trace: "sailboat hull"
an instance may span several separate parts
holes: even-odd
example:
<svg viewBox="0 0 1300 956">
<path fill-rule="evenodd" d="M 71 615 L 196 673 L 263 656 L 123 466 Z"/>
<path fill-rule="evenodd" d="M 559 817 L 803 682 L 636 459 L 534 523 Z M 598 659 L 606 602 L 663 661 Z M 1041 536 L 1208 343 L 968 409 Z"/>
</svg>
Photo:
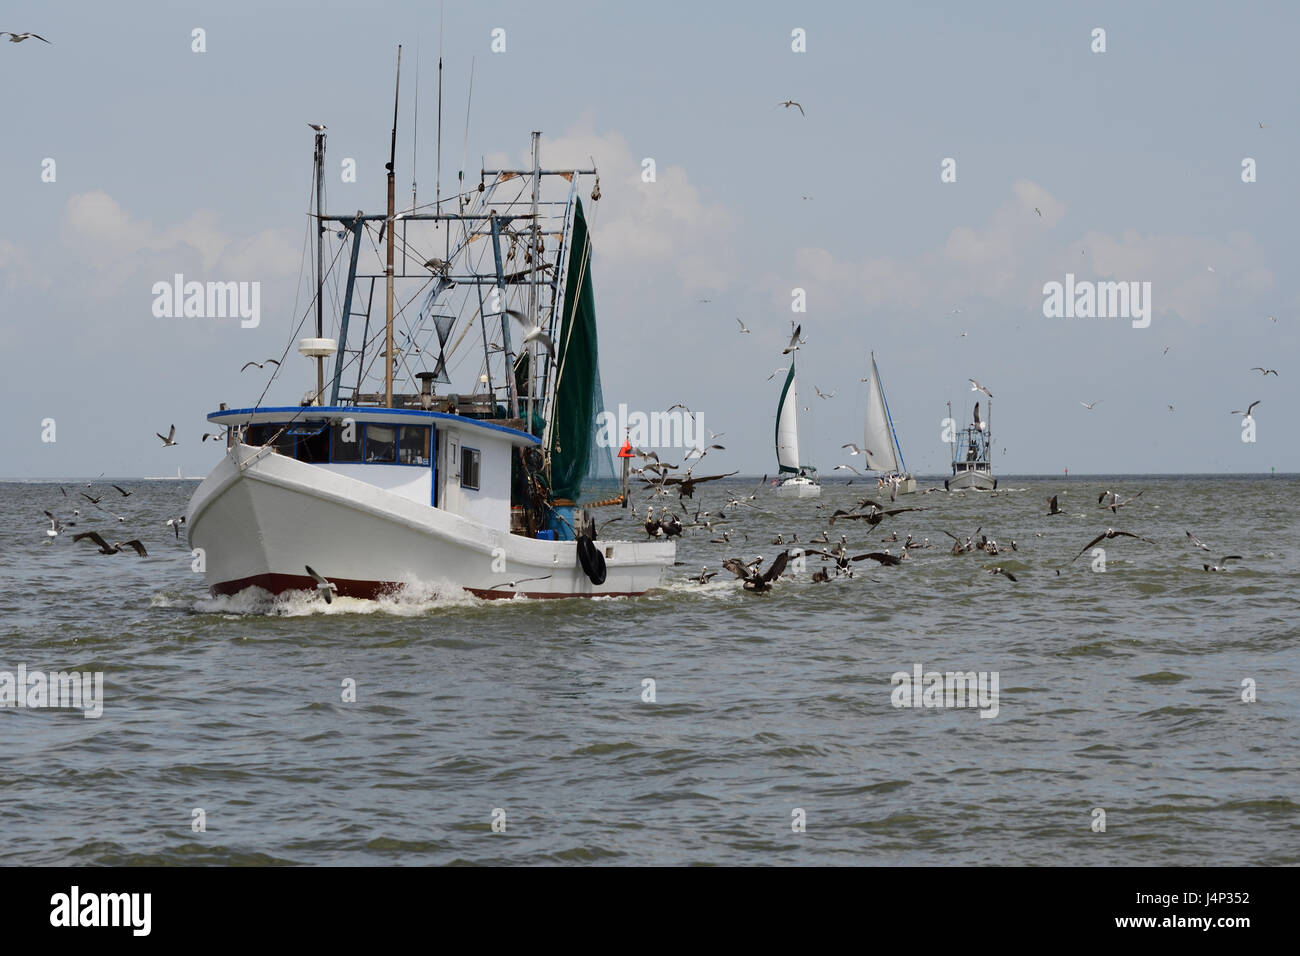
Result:
<svg viewBox="0 0 1300 956">
<path fill-rule="evenodd" d="M 773 494 L 778 497 L 789 498 L 809 498 L 821 496 L 821 488 L 819 484 L 805 477 L 793 477 L 785 480 L 773 489 Z"/>
<path fill-rule="evenodd" d="M 656 588 L 675 559 L 674 542 L 597 541 L 607 571 L 603 584 L 593 584 L 579 562 L 576 542 L 528 539 L 415 501 L 355 479 L 250 446 L 236 445 L 197 489 L 190 503 L 186 524 L 191 548 L 200 549 L 210 593 L 225 596 L 254 586 L 275 595 L 317 587 L 305 569 L 309 565 L 346 597 L 374 598 L 406 588 L 464 590 L 483 598 L 507 598 L 519 595 L 537 598 L 634 596 Z"/>
</svg>

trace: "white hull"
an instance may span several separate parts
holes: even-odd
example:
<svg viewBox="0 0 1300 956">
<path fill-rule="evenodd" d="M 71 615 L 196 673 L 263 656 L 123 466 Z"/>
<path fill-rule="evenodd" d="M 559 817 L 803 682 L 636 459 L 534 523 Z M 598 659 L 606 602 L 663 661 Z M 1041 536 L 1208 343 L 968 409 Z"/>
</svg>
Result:
<svg viewBox="0 0 1300 956">
<path fill-rule="evenodd" d="M 779 497 L 806 498 L 818 497 L 821 493 L 821 486 L 808 478 L 800 477 L 791 477 L 782 482 L 773 489 L 773 494 Z"/>
<path fill-rule="evenodd" d="M 945 489 L 952 490 L 974 489 L 979 490 L 995 490 L 998 481 L 988 471 L 970 470 L 962 470 L 945 481 Z"/>
<path fill-rule="evenodd" d="M 660 586 L 664 571 L 676 560 L 674 542 L 595 542 L 605 559 L 606 579 L 601 585 L 593 584 L 579 563 L 576 542 L 535 540 L 499 530 L 338 473 L 251 446 L 235 445 L 196 491 L 190 502 L 186 524 L 191 548 L 202 548 L 207 582 L 213 594 L 232 594 L 251 586 L 275 593 L 315 588 L 306 571 L 307 564 L 336 586 L 340 595 L 371 598 L 407 585 L 462 588 L 482 597 L 549 597 L 638 595 Z"/>
</svg>

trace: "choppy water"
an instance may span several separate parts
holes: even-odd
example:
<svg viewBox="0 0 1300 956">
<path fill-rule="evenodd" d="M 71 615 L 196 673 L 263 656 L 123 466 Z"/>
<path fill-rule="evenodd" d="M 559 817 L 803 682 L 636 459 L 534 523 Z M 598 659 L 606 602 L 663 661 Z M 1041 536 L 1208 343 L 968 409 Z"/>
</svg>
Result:
<svg viewBox="0 0 1300 956">
<path fill-rule="evenodd" d="M 47 544 L 43 507 L 67 518 L 71 507 L 54 484 L 0 484 L 0 668 L 103 670 L 106 702 L 99 720 L 71 711 L 0 709 L 0 863 L 222 863 L 383 864 L 472 863 L 1293 864 L 1300 861 L 1300 762 L 1295 745 L 1300 707 L 1300 526 L 1296 478 L 1192 478 L 1004 479 L 997 494 L 918 494 L 899 501 L 928 509 L 891 518 L 875 530 L 840 521 L 853 553 L 898 545 L 878 541 L 892 529 L 937 543 L 894 569 L 860 561 L 853 578 L 811 583 L 818 561 L 768 595 L 745 594 L 726 572 L 702 587 L 688 578 L 728 556 L 776 555 L 775 534 L 807 541 L 865 486 L 828 485 L 820 501 L 788 502 L 762 496 L 753 510 L 737 509 L 730 548 L 688 532 L 667 589 L 644 599 L 484 602 L 417 595 L 378 604 L 293 600 L 271 608 L 242 598 L 211 600 L 163 520 L 182 511 L 194 482 L 128 482 L 129 500 L 99 482 L 121 524 L 83 503 L 79 527 Z M 983 720 L 977 710 L 893 708 L 890 675 L 919 663 L 926 670 L 998 672 L 999 715 Z M 1107 573 L 1091 572 L 1087 554 L 1057 576 L 1054 570 L 1109 525 L 1155 540 L 1107 542 Z M 950 556 L 944 530 L 964 536 L 979 527 L 1015 554 Z M 151 555 L 102 555 L 70 534 L 94 527 L 110 539 L 141 536 Z M 1116 516 L 1095 506 L 1102 487 L 1144 495 Z M 699 496 L 706 508 L 754 485 L 723 481 Z M 1225 573 L 1205 574 L 1201 562 L 1231 552 L 1244 556 Z M 1045 517 L 1045 498 L 1060 491 L 1065 517 Z M 1188 529 L 1217 550 L 1208 556 L 1185 544 Z M 1106 833 L 1092 832 L 1094 807 L 1106 810 Z M 341 700 L 344 679 L 356 680 L 356 703 Z M 656 703 L 642 702 L 643 679 L 655 680 Z M 981 569 L 1001 565 L 1018 575 L 1015 583 Z M 794 809 L 806 812 L 806 833 L 791 830 Z M 505 833 L 491 831 L 494 809 L 505 810 Z M 195 807 L 206 813 L 206 832 L 191 829 Z M 1249 677 L 1259 699 L 1241 701 Z"/>
</svg>

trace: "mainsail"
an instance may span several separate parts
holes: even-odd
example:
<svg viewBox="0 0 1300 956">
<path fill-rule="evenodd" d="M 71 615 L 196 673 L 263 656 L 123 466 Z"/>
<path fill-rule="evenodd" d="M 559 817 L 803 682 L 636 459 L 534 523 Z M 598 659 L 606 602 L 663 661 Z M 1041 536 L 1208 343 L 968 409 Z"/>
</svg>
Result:
<svg viewBox="0 0 1300 956">
<path fill-rule="evenodd" d="M 776 421 L 776 453 L 780 472 L 799 473 L 800 467 L 797 427 L 797 410 L 798 402 L 795 378 L 795 368 L 792 361 L 778 406 Z"/>
<path fill-rule="evenodd" d="M 868 388 L 864 446 L 866 463 L 869 469 L 888 474 L 900 473 L 903 469 L 900 452 L 889 415 L 873 352 Z"/>
</svg>

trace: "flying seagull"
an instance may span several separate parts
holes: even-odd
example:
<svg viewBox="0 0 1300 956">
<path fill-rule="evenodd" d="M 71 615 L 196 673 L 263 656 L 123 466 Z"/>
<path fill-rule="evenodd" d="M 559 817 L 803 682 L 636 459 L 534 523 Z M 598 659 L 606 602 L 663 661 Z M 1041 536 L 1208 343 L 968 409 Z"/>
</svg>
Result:
<svg viewBox="0 0 1300 956">
<path fill-rule="evenodd" d="M 93 504 L 98 505 L 103 497 L 102 493 L 99 497 L 93 497 L 84 493 L 80 493 L 82 497 L 84 497 L 88 500 Z"/>
<path fill-rule="evenodd" d="M 337 586 L 320 575 L 309 566 L 305 566 L 305 569 L 316 583 L 315 588 L 324 598 L 327 604 L 332 603 L 333 598 L 337 591 Z"/>
<path fill-rule="evenodd" d="M 985 425 L 981 419 L 979 409 L 979 403 L 977 402 L 974 407 L 973 418 L 973 423 L 978 431 L 982 431 L 985 429 Z"/>
<path fill-rule="evenodd" d="M 1211 549 L 1189 531 L 1186 531 L 1185 534 L 1190 544 L 1202 550 L 1209 552 Z"/>
<path fill-rule="evenodd" d="M 1042 214 L 1039 208 L 1034 206 L 1034 210 L 1037 215 L 1041 218 Z"/>
<path fill-rule="evenodd" d="M 848 443 L 841 446 L 842 449 L 849 449 L 851 457 L 866 453 L 872 453 L 871 450 L 859 448 L 855 443 Z"/>
<path fill-rule="evenodd" d="M 788 367 L 783 367 L 781 368 L 774 369 L 771 375 L 769 375 L 768 381 L 772 380 L 777 374 L 788 371 Z"/>
<path fill-rule="evenodd" d="M 787 346 L 783 350 L 782 354 L 788 354 L 798 349 L 800 345 L 801 325 L 797 325 L 793 331 L 791 338 Z"/>
<path fill-rule="evenodd" d="M 1100 534 L 1091 541 L 1074 557 L 1070 563 L 1075 561 L 1096 544 L 1104 540 L 1108 540 L 1123 536 L 1134 538 L 1144 541 L 1150 544 L 1154 544 L 1154 542 L 1139 535 L 1125 531 L 1120 531 L 1112 529 L 1108 529 L 1107 531 Z"/>
<path fill-rule="evenodd" d="M 262 370 L 265 364 L 272 364 L 279 366 L 280 362 L 273 358 L 268 358 L 261 363 L 252 361 L 245 363 L 241 368 L 241 372 L 251 366 L 254 366 Z"/>
<path fill-rule="evenodd" d="M 132 496 L 133 492 L 128 491 L 114 484 L 110 486 L 118 491 L 123 497 L 127 497 Z"/>
<path fill-rule="evenodd" d="M 1001 575 L 1007 578 L 1013 582 L 1018 581 L 1014 574 L 999 566 L 991 569 L 985 569 L 987 573 L 994 575 Z"/>
<path fill-rule="evenodd" d="M 1049 509 L 1047 516 L 1052 516 L 1062 514 L 1058 506 L 1058 496 L 1055 495 L 1048 499 Z"/>
<path fill-rule="evenodd" d="M 1266 369 L 1262 367 L 1254 367 L 1250 370 L 1255 370 L 1260 371 L 1265 377 L 1270 374 L 1277 376 L 1278 372 L 1274 369 Z"/>
<path fill-rule="evenodd" d="M 179 444 L 174 440 L 175 430 L 175 426 L 173 423 L 170 427 L 168 435 L 164 436 L 159 433 L 155 433 L 163 443 L 163 447 L 169 447 Z"/>
<path fill-rule="evenodd" d="M 1117 513 L 1117 509 L 1131 502 L 1142 495 L 1144 492 L 1140 490 L 1137 494 L 1125 499 L 1120 499 L 1117 493 L 1108 491 L 1104 491 L 1099 495 L 1098 502 L 1099 507 L 1109 507 L 1113 513 Z M 1102 502 L 1109 497 L 1111 502 L 1104 504 Z"/>
<path fill-rule="evenodd" d="M 9 36 L 9 42 L 18 43 L 30 38 L 34 38 L 50 44 L 52 42 L 39 35 L 31 32 L 16 33 L 5 31 L 0 31 L 0 36 Z"/>
<path fill-rule="evenodd" d="M 1215 565 L 1207 564 L 1203 564 L 1203 570 L 1210 572 L 1227 571 L 1225 563 L 1229 560 L 1241 560 L 1243 556 L 1237 555 L 1227 555 L 1219 559 L 1220 563 Z"/>
<path fill-rule="evenodd" d="M 993 397 L 990 391 L 984 386 L 972 378 L 968 380 L 971 382 L 971 391 L 980 391 L 987 395 L 989 398 Z"/>
<path fill-rule="evenodd" d="M 836 396 L 838 389 L 834 390 L 828 394 L 823 392 L 816 386 L 814 386 L 814 390 L 819 397 L 823 399 L 830 399 Z"/>
<path fill-rule="evenodd" d="M 778 105 L 786 108 L 795 107 L 800 110 L 801 115 L 806 116 L 806 115 L 800 103 L 792 100 L 788 100 L 778 104 Z"/>
<path fill-rule="evenodd" d="M 514 581 L 505 582 L 491 586 L 488 590 L 494 590 L 502 588 L 508 588 L 512 590 L 517 590 L 519 584 L 533 581 L 549 579 L 552 575 L 549 574 L 544 576 L 518 579 Z"/>
<path fill-rule="evenodd" d="M 859 471 L 851 465 L 843 464 L 838 464 L 831 470 L 850 470 L 860 477 L 866 477 L 863 473 Z"/>
<path fill-rule="evenodd" d="M 736 318 L 740 328 L 740 333 L 745 334 L 749 334 L 751 331 L 745 325 L 738 315 Z"/>
<path fill-rule="evenodd" d="M 1091 403 L 1084 402 L 1080 402 L 1086 409 L 1090 410 L 1094 408 L 1101 400 L 1097 400 Z"/>
<path fill-rule="evenodd" d="M 177 517 L 168 519 L 164 525 L 173 527 L 176 539 L 179 540 L 179 533 L 180 527 L 184 524 L 186 519 L 184 515 Z"/>
<path fill-rule="evenodd" d="M 1231 411 L 1230 414 L 1239 415 L 1243 415 L 1250 418 L 1254 407 L 1261 403 L 1261 400 L 1257 400 L 1252 402 L 1245 411 L 1235 410 Z"/>
</svg>

